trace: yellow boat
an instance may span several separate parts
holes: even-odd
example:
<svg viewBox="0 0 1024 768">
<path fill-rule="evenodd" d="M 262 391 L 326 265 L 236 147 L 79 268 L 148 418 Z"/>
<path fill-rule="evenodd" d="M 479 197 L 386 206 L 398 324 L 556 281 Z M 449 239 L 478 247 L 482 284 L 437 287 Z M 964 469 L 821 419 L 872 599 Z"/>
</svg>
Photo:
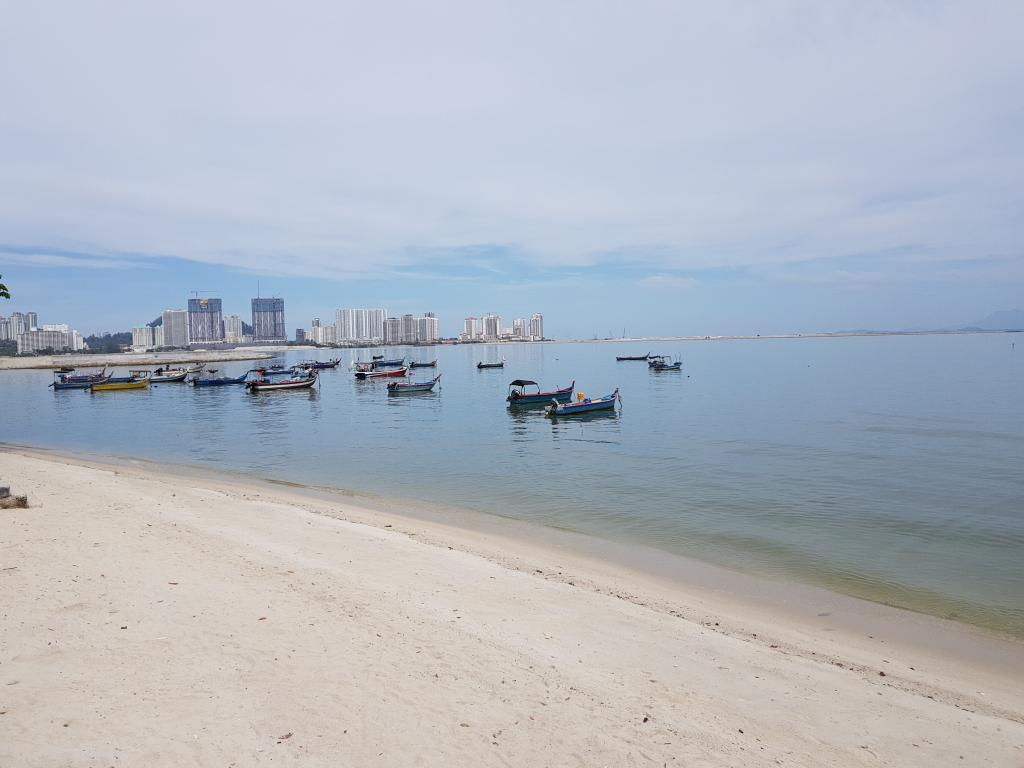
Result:
<svg viewBox="0 0 1024 768">
<path fill-rule="evenodd" d="M 150 382 L 148 378 L 144 378 L 136 380 L 124 382 L 102 383 L 93 384 L 91 387 L 91 392 L 99 392 L 144 389 L 149 387 Z"/>
</svg>

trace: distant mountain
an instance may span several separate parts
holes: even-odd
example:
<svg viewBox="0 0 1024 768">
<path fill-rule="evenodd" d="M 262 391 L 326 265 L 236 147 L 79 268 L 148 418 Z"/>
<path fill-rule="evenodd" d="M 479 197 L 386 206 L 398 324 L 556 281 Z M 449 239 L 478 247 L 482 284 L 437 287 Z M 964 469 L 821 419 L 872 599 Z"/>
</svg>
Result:
<svg viewBox="0 0 1024 768">
<path fill-rule="evenodd" d="M 982 320 L 976 321 L 967 325 L 970 329 L 992 330 L 1019 330 L 1024 329 L 1024 310 L 1018 309 L 1014 310 L 1004 310 L 994 312 Z"/>
</svg>

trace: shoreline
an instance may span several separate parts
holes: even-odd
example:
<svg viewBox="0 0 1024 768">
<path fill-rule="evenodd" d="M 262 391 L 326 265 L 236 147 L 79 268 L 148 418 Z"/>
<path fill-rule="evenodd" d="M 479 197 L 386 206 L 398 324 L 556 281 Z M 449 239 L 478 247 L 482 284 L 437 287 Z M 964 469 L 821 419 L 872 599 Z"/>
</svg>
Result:
<svg viewBox="0 0 1024 768">
<path fill-rule="evenodd" d="M 333 766 L 341 753 L 354 764 L 538 765 L 618 765 L 642 762 L 717 765 L 1017 765 L 1024 754 L 1024 646 L 958 625 L 877 606 L 786 589 L 788 605 L 735 595 L 725 573 L 699 568 L 686 579 L 628 568 L 598 552 L 580 552 L 576 533 L 538 538 L 534 527 L 501 518 L 481 528 L 349 494 L 133 461 L 106 462 L 7 446 L 0 451 L 0 478 L 29 497 L 30 508 L 0 512 L 0 609 L 2 762 L 23 765 L 135 763 L 157 765 L 286 762 Z M 879 616 L 878 631 L 863 622 Z"/>
<path fill-rule="evenodd" d="M 92 368 L 160 365 L 171 363 L 206 362 L 226 362 L 271 359 L 276 355 L 248 350 L 229 350 L 211 351 L 197 350 L 191 351 L 148 353 L 83 354 L 56 355 L 33 357 L 0 357 L 0 371 L 9 370 L 36 370 L 57 369 L 63 366 L 73 366 L 77 368 Z"/>
</svg>

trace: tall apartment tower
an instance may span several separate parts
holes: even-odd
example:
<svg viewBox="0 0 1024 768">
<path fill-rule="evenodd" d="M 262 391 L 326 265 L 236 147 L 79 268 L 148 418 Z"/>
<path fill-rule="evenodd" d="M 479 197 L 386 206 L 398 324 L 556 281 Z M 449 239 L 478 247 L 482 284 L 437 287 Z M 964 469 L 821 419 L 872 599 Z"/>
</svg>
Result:
<svg viewBox="0 0 1024 768">
<path fill-rule="evenodd" d="M 190 344 L 215 343 L 222 342 L 224 338 L 222 316 L 222 303 L 220 298 L 197 298 L 188 300 L 188 336 Z"/>
<path fill-rule="evenodd" d="M 280 298 L 252 298 L 252 322 L 254 341 L 259 342 L 275 342 L 282 343 L 287 342 L 287 335 L 285 327 L 284 300 Z"/>
<path fill-rule="evenodd" d="M 544 339 L 544 330 L 543 315 L 539 313 L 535 313 L 531 318 L 529 328 L 529 333 L 531 338 L 538 340 Z"/>
<path fill-rule="evenodd" d="M 32 311 L 25 313 L 25 323 L 27 327 L 26 330 L 36 330 L 39 328 L 38 321 L 38 317 L 36 312 Z"/>
<path fill-rule="evenodd" d="M 188 312 L 184 310 L 173 310 L 167 309 L 162 314 L 162 343 L 158 343 L 158 346 L 177 347 L 186 347 L 189 342 L 189 334 Z"/>
</svg>

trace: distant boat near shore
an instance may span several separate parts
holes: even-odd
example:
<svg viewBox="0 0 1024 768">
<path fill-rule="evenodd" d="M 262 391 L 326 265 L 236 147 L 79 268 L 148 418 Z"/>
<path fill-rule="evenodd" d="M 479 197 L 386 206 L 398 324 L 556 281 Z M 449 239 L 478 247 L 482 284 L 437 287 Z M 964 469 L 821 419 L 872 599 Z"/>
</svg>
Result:
<svg viewBox="0 0 1024 768">
<path fill-rule="evenodd" d="M 651 352 L 641 356 L 616 356 L 616 361 L 647 361 L 651 356 Z"/>
</svg>

